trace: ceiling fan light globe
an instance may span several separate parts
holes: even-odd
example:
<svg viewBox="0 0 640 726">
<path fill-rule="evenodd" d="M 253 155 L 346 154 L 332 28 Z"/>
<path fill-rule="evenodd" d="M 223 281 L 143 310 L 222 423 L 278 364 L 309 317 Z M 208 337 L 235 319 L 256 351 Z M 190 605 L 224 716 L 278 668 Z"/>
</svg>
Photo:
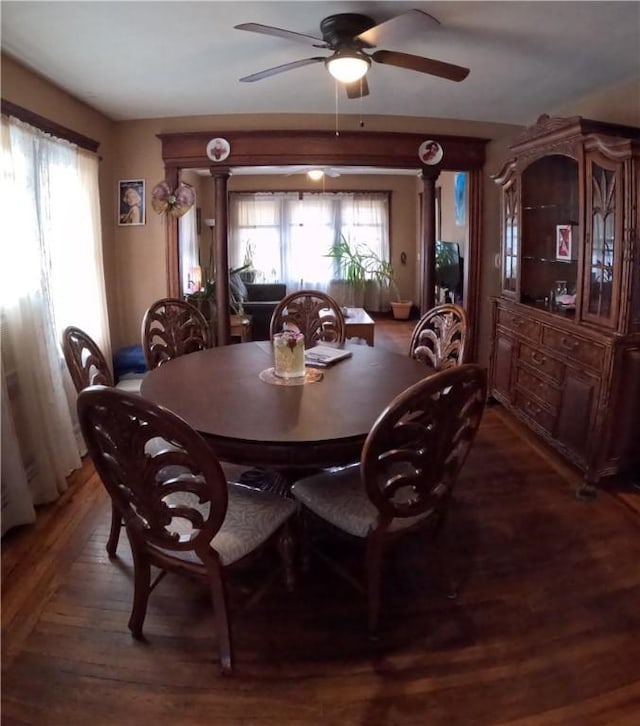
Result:
<svg viewBox="0 0 640 726">
<path fill-rule="evenodd" d="M 324 171 L 321 169 L 312 169 L 307 172 L 307 174 L 308 178 L 314 181 L 318 181 L 324 177 Z"/>
<path fill-rule="evenodd" d="M 365 55 L 356 51 L 336 51 L 326 62 L 326 66 L 330 74 L 337 80 L 344 83 L 351 83 L 357 81 L 365 76 L 369 68 L 370 64 L 369 58 Z"/>
</svg>

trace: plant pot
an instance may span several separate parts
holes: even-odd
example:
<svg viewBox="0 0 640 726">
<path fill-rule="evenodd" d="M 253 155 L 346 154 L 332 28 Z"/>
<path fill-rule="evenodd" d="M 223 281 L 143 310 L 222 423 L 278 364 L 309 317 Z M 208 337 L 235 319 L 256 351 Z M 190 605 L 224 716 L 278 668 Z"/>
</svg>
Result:
<svg viewBox="0 0 640 726">
<path fill-rule="evenodd" d="M 413 301 L 391 301 L 390 304 L 392 309 L 393 315 L 395 319 L 404 320 L 409 319 L 413 303 Z"/>
<path fill-rule="evenodd" d="M 239 273 L 240 278 L 243 282 L 251 284 L 255 282 L 256 272 L 255 270 L 244 271 Z"/>
</svg>

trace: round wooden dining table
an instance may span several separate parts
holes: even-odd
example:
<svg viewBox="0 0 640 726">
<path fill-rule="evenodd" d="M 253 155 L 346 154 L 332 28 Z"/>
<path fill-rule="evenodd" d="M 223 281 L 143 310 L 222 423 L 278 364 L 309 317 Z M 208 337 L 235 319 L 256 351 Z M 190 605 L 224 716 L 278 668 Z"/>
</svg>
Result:
<svg viewBox="0 0 640 726">
<path fill-rule="evenodd" d="M 344 465 L 358 460 L 366 437 L 376 419 L 397 394 L 431 373 L 423 363 L 382 348 L 347 344 L 352 356 L 322 371 L 322 380 L 302 385 L 275 385 L 261 379 L 260 374 L 274 365 L 270 341 L 259 341 L 218 347 L 178 357 L 147 373 L 141 387 L 141 395 L 179 415 L 206 438 L 220 459 L 234 463 L 285 470 L 292 470 Z"/>
</svg>

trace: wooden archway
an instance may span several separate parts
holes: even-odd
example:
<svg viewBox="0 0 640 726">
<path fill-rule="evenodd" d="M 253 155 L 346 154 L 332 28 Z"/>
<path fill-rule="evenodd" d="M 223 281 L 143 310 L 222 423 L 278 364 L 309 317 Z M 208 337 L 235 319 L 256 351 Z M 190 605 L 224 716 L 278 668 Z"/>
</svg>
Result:
<svg viewBox="0 0 640 726">
<path fill-rule="evenodd" d="M 209 168 L 215 181 L 216 213 L 215 242 L 217 258 L 225 270 L 227 257 L 227 183 L 233 167 L 303 165 L 364 166 L 401 169 L 421 169 L 423 182 L 423 232 L 419 247 L 420 261 L 420 308 L 423 312 L 433 307 L 435 282 L 435 183 L 441 171 L 469 171 L 469 244 L 464 284 L 466 307 L 470 322 L 471 351 L 475 353 L 480 271 L 480 232 L 482 225 L 482 188 L 481 171 L 485 162 L 485 146 L 488 140 L 473 137 L 387 132 L 342 132 L 338 135 L 329 131 L 216 131 L 160 134 L 166 179 L 173 185 L 177 185 L 181 169 Z M 168 295 L 179 295 L 179 266 L 178 223 L 174 221 L 168 225 L 166 242 Z M 439 165 L 423 166 L 418 155 L 419 146 L 427 139 L 433 139 L 442 146 L 444 153 Z M 212 162 L 206 154 L 207 142 L 216 137 L 226 138 L 230 145 L 230 155 L 223 162 Z M 217 309 L 227 309 L 229 304 L 228 286 L 224 278 L 217 287 Z M 229 341 L 229 322 L 226 316 L 218 316 L 218 340 L 223 344 Z"/>
</svg>

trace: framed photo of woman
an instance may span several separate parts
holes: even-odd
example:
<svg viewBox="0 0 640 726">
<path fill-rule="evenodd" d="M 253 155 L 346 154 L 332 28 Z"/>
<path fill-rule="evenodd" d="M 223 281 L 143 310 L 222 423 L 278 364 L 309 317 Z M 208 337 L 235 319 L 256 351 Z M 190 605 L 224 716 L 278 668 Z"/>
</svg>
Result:
<svg viewBox="0 0 640 726">
<path fill-rule="evenodd" d="M 145 185 L 144 180 L 122 180 L 118 182 L 118 205 L 118 223 L 120 226 L 145 225 Z"/>
</svg>

